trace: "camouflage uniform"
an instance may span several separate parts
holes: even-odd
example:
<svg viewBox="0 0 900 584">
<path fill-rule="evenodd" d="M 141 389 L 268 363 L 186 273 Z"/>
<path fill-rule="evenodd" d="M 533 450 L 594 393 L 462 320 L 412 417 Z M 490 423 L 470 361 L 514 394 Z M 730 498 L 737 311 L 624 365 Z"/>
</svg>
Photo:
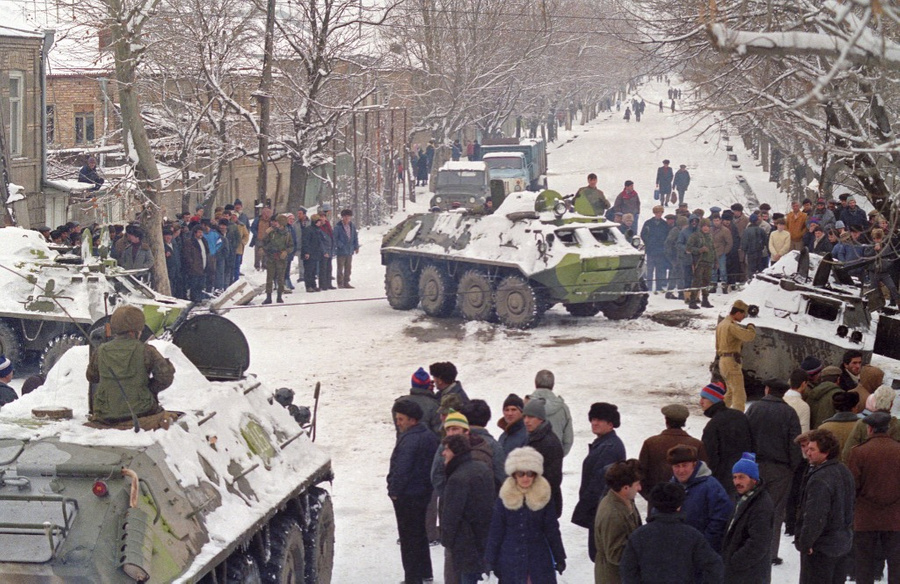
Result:
<svg viewBox="0 0 900 584">
<path fill-rule="evenodd" d="M 576 193 L 574 200 L 574 205 L 575 211 L 583 215 L 590 215 L 603 216 L 606 211 L 610 208 L 610 204 L 602 191 L 594 187 L 586 186 L 580 188 Z"/>
<path fill-rule="evenodd" d="M 285 271 L 288 255 L 294 251 L 293 236 L 286 230 L 287 220 L 285 216 L 279 216 L 277 222 L 273 223 L 271 230 L 262 238 L 262 246 L 267 262 L 266 267 L 267 271 L 266 286 L 266 302 L 271 304 L 271 296 L 273 288 L 273 283 L 277 283 L 277 300 L 281 303 L 285 285 Z"/>
<path fill-rule="evenodd" d="M 692 258 L 693 275 L 691 285 L 692 290 L 685 293 L 686 300 L 690 294 L 691 308 L 696 308 L 696 303 L 698 296 L 698 288 L 702 295 L 702 303 L 703 307 L 710 307 L 708 299 L 712 268 L 716 260 L 715 247 L 711 235 L 702 231 L 703 222 L 701 222 L 701 228 L 692 234 L 688 240 L 686 250 Z M 703 220 L 707 225 L 709 220 Z"/>
</svg>

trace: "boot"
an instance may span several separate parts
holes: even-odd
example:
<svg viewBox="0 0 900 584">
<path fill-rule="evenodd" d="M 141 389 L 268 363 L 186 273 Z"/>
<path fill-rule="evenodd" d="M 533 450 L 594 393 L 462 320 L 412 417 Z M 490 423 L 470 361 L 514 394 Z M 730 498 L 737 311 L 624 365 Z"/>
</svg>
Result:
<svg viewBox="0 0 900 584">
<path fill-rule="evenodd" d="M 683 292 L 679 292 L 677 295 L 677 299 L 680 300 L 685 300 L 685 297 Z"/>
<path fill-rule="evenodd" d="M 730 288 L 728 284 L 723 284 L 722 292 L 723 294 L 727 294 L 730 292 Z"/>
<path fill-rule="evenodd" d="M 709 302 L 708 298 L 708 294 L 704 294 L 702 299 L 701 306 L 704 308 L 711 308 L 714 306 Z"/>
<path fill-rule="evenodd" d="M 700 309 L 700 305 L 698 305 L 696 300 L 692 299 L 688 307 L 691 309 L 698 310 Z"/>
<path fill-rule="evenodd" d="M 263 305 L 267 305 L 272 304 L 272 297 L 270 293 L 268 294 L 267 294 L 265 299 L 262 303 Z"/>
<path fill-rule="evenodd" d="M 281 294 L 278 294 L 277 297 L 276 302 L 279 303 L 284 303 L 284 301 Z"/>
</svg>

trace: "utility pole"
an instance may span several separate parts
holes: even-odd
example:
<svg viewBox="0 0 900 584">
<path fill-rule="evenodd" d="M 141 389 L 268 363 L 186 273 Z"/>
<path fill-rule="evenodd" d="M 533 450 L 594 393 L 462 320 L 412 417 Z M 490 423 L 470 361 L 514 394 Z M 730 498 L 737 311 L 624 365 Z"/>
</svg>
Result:
<svg viewBox="0 0 900 584">
<path fill-rule="evenodd" d="M 259 164 L 257 180 L 257 200 L 265 205 L 267 194 L 267 172 L 269 141 L 270 103 L 272 91 L 272 66 L 274 47 L 275 0 L 267 0 L 267 7 L 263 62 L 261 79 L 259 88 L 255 96 L 258 102 L 259 112 L 259 124 L 258 147 Z"/>
</svg>

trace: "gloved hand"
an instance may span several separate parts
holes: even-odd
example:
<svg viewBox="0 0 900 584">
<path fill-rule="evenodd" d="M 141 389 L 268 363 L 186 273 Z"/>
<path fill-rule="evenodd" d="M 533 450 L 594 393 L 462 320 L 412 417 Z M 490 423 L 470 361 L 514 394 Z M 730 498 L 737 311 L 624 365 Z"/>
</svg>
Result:
<svg viewBox="0 0 900 584">
<path fill-rule="evenodd" d="M 556 562 L 556 570 L 558 574 L 562 575 L 566 568 L 566 564 L 564 560 L 560 560 Z"/>
</svg>

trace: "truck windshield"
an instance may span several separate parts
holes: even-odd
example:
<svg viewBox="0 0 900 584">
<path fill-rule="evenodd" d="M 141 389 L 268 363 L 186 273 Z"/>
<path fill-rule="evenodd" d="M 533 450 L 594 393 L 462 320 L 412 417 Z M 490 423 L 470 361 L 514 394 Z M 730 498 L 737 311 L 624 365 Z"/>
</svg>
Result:
<svg viewBox="0 0 900 584">
<path fill-rule="evenodd" d="M 449 186 L 485 186 L 485 180 L 484 173 L 475 171 L 452 171 L 448 172 L 438 172 L 438 187 Z"/>
<path fill-rule="evenodd" d="M 523 160 L 521 157 L 495 158 L 491 158 L 483 160 L 491 170 L 517 170 L 523 168 Z"/>
</svg>

